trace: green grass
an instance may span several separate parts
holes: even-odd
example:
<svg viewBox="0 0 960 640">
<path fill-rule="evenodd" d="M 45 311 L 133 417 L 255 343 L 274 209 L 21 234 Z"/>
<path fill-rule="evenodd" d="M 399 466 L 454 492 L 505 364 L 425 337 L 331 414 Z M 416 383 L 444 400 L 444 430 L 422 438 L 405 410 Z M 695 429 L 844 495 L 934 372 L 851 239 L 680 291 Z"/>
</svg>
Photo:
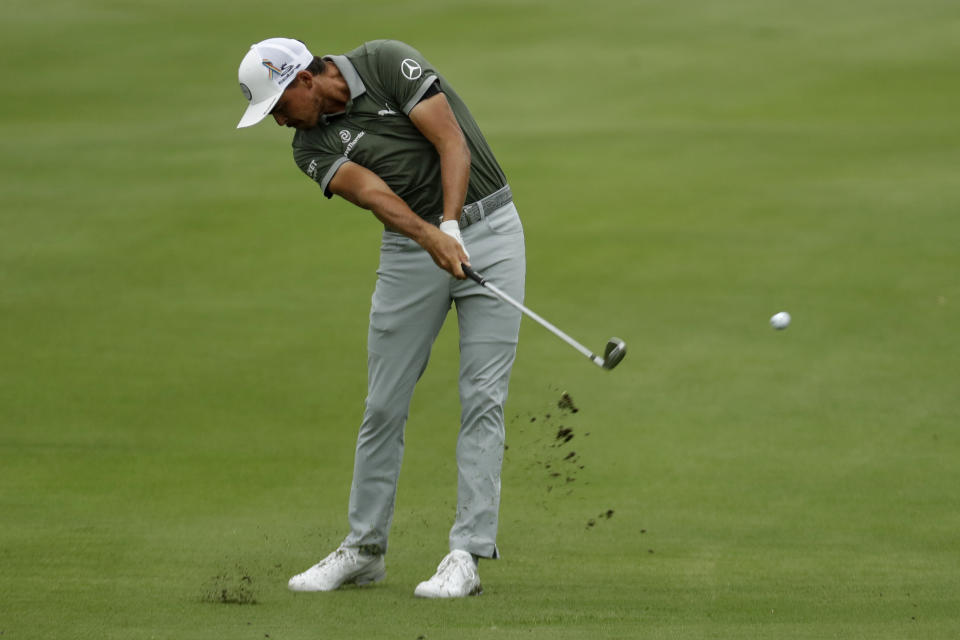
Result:
<svg viewBox="0 0 960 640">
<path fill-rule="evenodd" d="M 5 638 L 430 638 L 954 638 L 960 635 L 960 332 L 960 178 L 960 11 L 954 2 L 626 2 L 365 2 L 351 5 L 13 0 L 0 27 L 7 72 L 0 99 L 0 634 Z M 249 43 L 273 35 L 301 36 L 319 53 L 339 53 L 378 36 L 406 39 L 435 61 L 468 101 L 509 176 L 528 232 L 528 303 L 576 337 L 599 349 L 611 334 L 628 340 L 630 355 L 612 374 L 598 371 L 538 326 L 525 322 L 511 388 L 499 562 L 482 564 L 485 595 L 456 603 L 418 601 L 411 592 L 443 556 L 453 513 L 457 416 L 455 322 L 444 328 L 413 404 L 386 582 L 371 588 L 318 595 L 291 595 L 285 580 L 324 556 L 343 537 L 354 442 L 364 394 L 366 321 L 377 255 L 378 224 L 342 201 L 326 202 L 290 160 L 288 134 L 268 125 L 235 132 L 243 106 L 235 69 Z M 774 333 L 766 319 L 781 308 L 793 313 L 793 327 Z M 566 416 L 555 405 L 565 389 L 582 410 Z M 558 426 L 573 428 L 575 439 L 557 447 Z"/>
</svg>

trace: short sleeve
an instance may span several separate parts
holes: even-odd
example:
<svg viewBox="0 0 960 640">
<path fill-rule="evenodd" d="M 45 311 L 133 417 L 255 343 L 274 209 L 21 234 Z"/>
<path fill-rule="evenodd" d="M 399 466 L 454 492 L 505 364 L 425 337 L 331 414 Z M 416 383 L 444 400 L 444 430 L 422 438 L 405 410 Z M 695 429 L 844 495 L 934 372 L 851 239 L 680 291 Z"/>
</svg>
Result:
<svg viewBox="0 0 960 640">
<path fill-rule="evenodd" d="M 299 168 L 322 188 L 325 196 L 330 199 L 333 194 L 329 190 L 329 183 L 338 170 L 349 159 L 342 153 L 333 153 L 311 148 L 294 148 L 294 159 Z"/>
<path fill-rule="evenodd" d="M 400 41 L 388 40 L 380 45 L 376 53 L 376 65 L 381 86 L 400 108 L 407 116 L 438 78 L 435 69 L 416 49 Z"/>
</svg>

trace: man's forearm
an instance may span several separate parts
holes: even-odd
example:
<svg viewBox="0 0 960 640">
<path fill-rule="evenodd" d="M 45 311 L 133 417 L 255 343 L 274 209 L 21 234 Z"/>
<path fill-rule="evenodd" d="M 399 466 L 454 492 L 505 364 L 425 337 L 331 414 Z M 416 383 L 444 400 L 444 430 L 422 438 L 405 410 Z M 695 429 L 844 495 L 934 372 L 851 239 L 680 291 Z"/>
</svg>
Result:
<svg viewBox="0 0 960 640">
<path fill-rule="evenodd" d="M 385 226 L 414 240 L 422 245 L 424 239 L 435 227 L 413 212 L 401 198 L 392 192 L 372 191 L 365 194 L 362 202 L 354 203 L 371 211 Z"/>
<path fill-rule="evenodd" d="M 442 148 L 437 148 L 441 161 L 441 177 L 444 207 L 443 220 L 459 220 L 466 196 L 469 181 L 471 154 L 462 136 L 459 140 L 454 140 Z"/>
<path fill-rule="evenodd" d="M 347 161 L 329 182 L 330 191 L 358 206 L 371 211 L 389 229 L 402 234 L 414 240 L 427 251 L 438 266 L 460 279 L 466 278 L 461 268 L 461 263 L 469 263 L 469 258 L 461 242 L 420 217 L 378 176 L 364 167 Z"/>
<path fill-rule="evenodd" d="M 375 216 L 389 228 L 414 240 L 427 252 L 438 266 L 459 278 L 465 278 L 461 268 L 461 263 L 468 263 L 469 259 L 459 241 L 444 233 L 439 228 L 417 216 L 403 201 L 391 191 L 386 192 L 377 190 L 368 194 L 361 205 L 373 212 Z"/>
<path fill-rule="evenodd" d="M 445 95 L 439 93 L 422 101 L 411 110 L 410 115 L 411 120 L 418 129 L 434 146 L 440 158 L 441 168 L 441 183 L 443 194 L 443 220 L 459 220 L 466 196 L 470 174 L 471 154 L 465 137 Z"/>
</svg>

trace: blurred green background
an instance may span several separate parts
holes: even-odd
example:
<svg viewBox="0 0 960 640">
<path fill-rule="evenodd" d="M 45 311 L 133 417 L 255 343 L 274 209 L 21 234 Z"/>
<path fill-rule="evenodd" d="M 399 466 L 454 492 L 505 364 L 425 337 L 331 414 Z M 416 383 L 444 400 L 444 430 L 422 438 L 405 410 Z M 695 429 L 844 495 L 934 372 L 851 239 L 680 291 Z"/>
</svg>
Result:
<svg viewBox="0 0 960 640">
<path fill-rule="evenodd" d="M 0 32 L 5 74 L 0 100 L 0 633 L 5 638 L 956 638 L 960 632 L 960 276 L 960 5 L 948 0 L 759 1 L 360 2 L 356 3 L 9 0 Z M 525 322 L 510 397 L 499 562 L 481 564 L 485 595 L 457 602 L 418 601 L 411 592 L 443 556 L 453 515 L 457 419 L 455 322 L 448 321 L 414 400 L 386 582 L 369 589 L 305 596 L 288 593 L 285 581 L 329 552 L 344 536 L 353 447 L 365 392 L 365 337 L 381 228 L 371 215 L 322 194 L 292 163 L 288 133 L 268 123 L 237 132 L 243 106 L 235 70 L 250 44 L 276 34 L 304 39 L 315 53 L 342 53 L 374 37 L 405 39 L 434 62 L 468 102 L 510 179 L 527 232 L 529 305 L 597 350 L 614 334 L 629 342 L 629 355 L 616 371 L 602 373 L 537 325 Z M 783 308 L 795 317 L 789 330 L 774 333 L 766 319 Z M 581 411 L 570 415 L 555 406 L 565 390 Z M 555 439 L 559 428 L 574 429 L 569 444 Z"/>
</svg>

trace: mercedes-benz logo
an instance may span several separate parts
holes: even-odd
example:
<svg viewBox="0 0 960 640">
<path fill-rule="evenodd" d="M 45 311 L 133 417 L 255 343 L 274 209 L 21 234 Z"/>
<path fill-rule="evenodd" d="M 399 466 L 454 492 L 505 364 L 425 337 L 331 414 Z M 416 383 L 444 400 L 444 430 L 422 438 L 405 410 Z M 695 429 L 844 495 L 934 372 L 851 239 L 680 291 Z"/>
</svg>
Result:
<svg viewBox="0 0 960 640">
<path fill-rule="evenodd" d="M 415 80 L 420 78 L 422 74 L 422 69 L 419 63 L 414 60 L 407 58 L 402 61 L 401 66 L 401 70 L 404 76 L 409 80 Z"/>
</svg>

